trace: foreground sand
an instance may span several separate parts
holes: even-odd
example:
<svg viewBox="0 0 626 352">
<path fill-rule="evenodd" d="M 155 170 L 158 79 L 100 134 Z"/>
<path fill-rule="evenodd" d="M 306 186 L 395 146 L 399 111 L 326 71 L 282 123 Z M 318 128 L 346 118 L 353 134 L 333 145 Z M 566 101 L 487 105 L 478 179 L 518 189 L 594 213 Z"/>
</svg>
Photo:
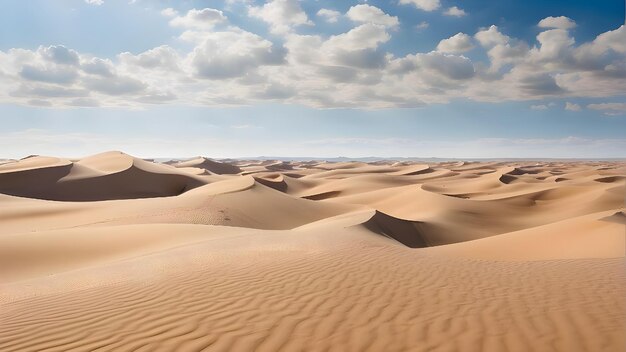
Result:
<svg viewBox="0 0 626 352">
<path fill-rule="evenodd" d="M 162 164 L 141 160 L 115 151 L 77 160 L 33 157 L 0 165 L 0 351 L 73 350 L 209 350 L 466 351 L 621 351 L 626 348 L 625 197 L 626 164 L 605 162 L 401 163 L 238 162 L 227 165 L 202 158 Z"/>
</svg>

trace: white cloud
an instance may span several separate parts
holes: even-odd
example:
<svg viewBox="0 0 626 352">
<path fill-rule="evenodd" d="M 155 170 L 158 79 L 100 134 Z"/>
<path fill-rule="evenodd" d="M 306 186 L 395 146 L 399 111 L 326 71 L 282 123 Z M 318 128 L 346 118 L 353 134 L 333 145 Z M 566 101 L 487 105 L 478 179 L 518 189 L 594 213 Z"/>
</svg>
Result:
<svg viewBox="0 0 626 352">
<path fill-rule="evenodd" d="M 548 62 L 546 61 L 557 60 L 567 57 L 572 45 L 575 43 L 574 39 L 570 37 L 568 31 L 561 29 L 550 29 L 542 32 L 537 35 L 537 39 L 540 44 L 540 48 L 534 48 L 530 54 L 532 55 L 534 60 Z"/>
<path fill-rule="evenodd" d="M 85 73 L 107 77 L 113 76 L 114 66 L 110 60 L 106 59 L 94 58 L 86 59 L 81 64 L 81 68 Z"/>
<path fill-rule="evenodd" d="M 426 11 L 432 11 L 436 10 L 441 6 L 439 0 L 400 0 L 399 3 L 407 5 L 410 4 L 414 5 L 417 8 Z"/>
<path fill-rule="evenodd" d="M 622 25 L 617 29 L 612 31 L 608 31 L 597 36 L 597 37 L 592 44 L 597 47 L 597 50 L 602 51 L 609 49 L 622 54 L 626 53 L 626 25 Z"/>
<path fill-rule="evenodd" d="M 57 64 L 71 65 L 73 66 L 78 65 L 79 61 L 79 57 L 76 51 L 67 48 L 63 46 L 52 46 L 48 47 L 40 47 L 39 50 L 41 55 L 47 59 Z"/>
<path fill-rule="evenodd" d="M 595 103 L 593 104 L 588 104 L 587 107 L 589 109 L 603 111 L 605 115 L 613 116 L 626 114 L 626 103 Z"/>
<path fill-rule="evenodd" d="M 568 102 L 566 102 L 565 105 L 565 110 L 579 112 L 577 111 L 581 111 L 581 107 L 579 104 Z"/>
<path fill-rule="evenodd" d="M 118 56 L 121 63 L 127 65 L 131 65 L 137 68 L 147 69 L 151 70 L 156 69 L 177 70 L 181 59 L 177 52 L 172 48 L 164 44 L 163 46 L 157 47 L 136 55 L 126 52 L 119 54 Z"/>
<path fill-rule="evenodd" d="M 20 77 L 26 80 L 50 83 L 63 84 L 69 84 L 74 82 L 78 78 L 78 74 L 75 69 L 59 67 L 39 67 L 28 64 L 24 64 L 19 73 Z"/>
<path fill-rule="evenodd" d="M 179 27 L 204 30 L 212 29 L 215 25 L 226 22 L 227 20 L 222 11 L 210 8 L 205 8 L 203 9 L 191 9 L 183 16 L 177 16 L 170 20 L 169 24 L 175 27 Z M 168 11 L 172 9 L 165 9 L 163 14 L 167 16 L 176 15 L 176 11 Z"/>
<path fill-rule="evenodd" d="M 243 76 L 264 65 L 277 65 L 283 63 L 284 57 L 284 52 L 269 41 L 264 39 L 258 35 L 242 30 L 223 32 L 213 32 L 205 33 L 203 42 L 193 50 L 189 57 L 190 64 L 198 78 L 219 79 L 225 79 Z"/>
<path fill-rule="evenodd" d="M 474 35 L 474 37 L 483 48 L 488 49 L 487 54 L 490 60 L 491 66 L 489 70 L 492 74 L 498 72 L 503 66 L 522 62 L 528 53 L 529 49 L 528 45 L 523 42 L 515 40 L 506 35 L 502 34 L 499 30 L 497 26 L 493 25 L 486 29 L 481 30 Z"/>
<path fill-rule="evenodd" d="M 537 105 L 532 105 L 529 107 L 533 110 L 544 110 L 548 109 L 548 106 L 544 104 L 541 104 Z"/>
<path fill-rule="evenodd" d="M 442 13 L 445 15 L 455 17 L 462 17 L 468 14 L 464 11 L 465 10 L 459 8 L 456 6 L 452 6 Z"/>
<path fill-rule="evenodd" d="M 270 29 L 273 33 L 280 34 L 286 34 L 290 32 L 294 26 L 307 25 L 313 25 L 313 23 L 309 20 L 307 15 L 302 9 L 298 1 L 296 0 L 272 0 L 260 7 L 250 6 L 247 13 L 251 16 L 259 19 L 270 24 Z"/>
<path fill-rule="evenodd" d="M 483 47 L 490 48 L 497 45 L 504 45 L 508 43 L 510 38 L 499 31 L 497 26 L 493 25 L 488 28 L 488 29 L 477 32 L 474 37 Z"/>
<path fill-rule="evenodd" d="M 474 45 L 472 43 L 471 37 L 466 34 L 462 33 L 457 33 L 457 34 L 449 38 L 440 41 L 437 47 L 437 51 L 445 53 L 463 53 L 468 51 L 474 48 Z"/>
<path fill-rule="evenodd" d="M 559 28 L 544 30 L 537 35 L 537 42 L 531 43 L 509 36 L 494 25 L 477 31 L 473 36 L 463 33 L 442 40 L 433 52 L 412 52 L 400 55 L 387 51 L 386 45 L 397 32 L 390 28 L 398 20 L 372 6 L 365 5 L 352 7 L 345 16 L 358 23 L 342 32 L 331 34 L 299 34 L 295 30 L 299 23 L 307 24 L 306 16 L 297 20 L 266 21 L 271 29 L 282 27 L 279 38 L 252 33 L 228 23 L 226 16 L 215 11 L 196 10 L 179 14 L 173 10 L 164 10 L 165 20 L 178 22 L 180 45 L 161 45 L 140 53 L 121 53 L 104 59 L 60 45 L 40 47 L 34 50 L 16 48 L 0 52 L 0 103 L 28 104 L 53 108 L 73 106 L 92 106 L 138 108 L 146 104 L 171 102 L 178 104 L 221 106 L 244 105 L 276 100 L 322 108 L 338 107 L 368 109 L 422 106 L 426 104 L 445 103 L 458 98 L 479 101 L 529 100 L 540 109 L 546 99 L 602 98 L 622 96 L 626 90 L 626 30 L 624 26 L 601 34 L 591 41 L 576 43 L 569 31 Z M 270 14 L 283 13 L 268 5 L 283 6 L 289 1 L 275 1 L 251 10 Z M 615 115 L 618 110 L 596 108 L 600 111 Z M 477 54 L 471 58 L 461 55 L 471 49 Z M 296 0 L 295 14 L 302 11 Z"/>
<path fill-rule="evenodd" d="M 420 30 L 421 30 L 425 29 L 429 27 L 429 23 L 425 21 L 423 21 L 421 22 L 415 26 L 415 29 Z"/>
<path fill-rule="evenodd" d="M 396 27 L 399 23 L 397 16 L 391 16 L 385 13 L 380 9 L 374 6 L 369 5 L 365 4 L 358 4 L 360 5 L 353 6 L 348 10 L 346 14 L 349 19 L 355 22 L 366 23 L 371 23 L 385 26 L 390 27 Z"/>
<path fill-rule="evenodd" d="M 317 12 L 317 16 L 324 18 L 326 22 L 331 23 L 336 23 L 341 15 L 341 13 L 337 11 L 329 9 L 322 8 Z"/>
<path fill-rule="evenodd" d="M 555 17 L 551 16 L 543 19 L 537 25 L 542 28 L 554 28 L 567 30 L 576 27 L 576 23 L 571 19 L 567 17 L 563 16 Z"/>
<path fill-rule="evenodd" d="M 102 0 L 84 0 L 86 4 L 92 5 L 99 6 L 103 4 L 105 2 Z"/>
<path fill-rule="evenodd" d="M 367 23 L 354 28 L 347 32 L 339 35 L 333 36 L 326 42 L 325 46 L 332 46 L 343 49 L 350 50 L 355 50 L 376 48 L 381 43 L 388 41 L 390 38 L 389 34 L 385 31 L 385 27 L 381 25 L 371 24 Z"/>
<path fill-rule="evenodd" d="M 178 15 L 178 12 L 172 8 L 166 8 L 161 11 L 161 15 L 165 16 L 166 17 L 174 17 Z"/>
</svg>

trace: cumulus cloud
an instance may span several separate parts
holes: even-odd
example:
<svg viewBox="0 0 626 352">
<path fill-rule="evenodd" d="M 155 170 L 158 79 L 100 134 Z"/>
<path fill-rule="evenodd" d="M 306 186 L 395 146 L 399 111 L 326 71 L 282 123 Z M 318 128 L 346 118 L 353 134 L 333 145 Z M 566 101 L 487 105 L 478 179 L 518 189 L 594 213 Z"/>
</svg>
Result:
<svg viewBox="0 0 626 352">
<path fill-rule="evenodd" d="M 243 76 L 263 65 L 278 65 L 284 62 L 285 51 L 278 47 L 274 46 L 272 42 L 266 40 L 255 34 L 242 30 L 225 32 L 214 32 L 206 33 L 202 44 L 196 47 L 190 55 L 190 61 L 195 73 L 201 78 L 216 79 L 224 79 Z"/>
<path fill-rule="evenodd" d="M 581 107 L 579 104 L 568 102 L 566 102 L 565 105 L 565 110 L 572 111 L 576 112 L 581 111 Z"/>
<path fill-rule="evenodd" d="M 317 12 L 317 16 L 324 18 L 325 21 L 329 23 L 336 23 L 341 15 L 342 14 L 338 11 L 333 10 L 329 9 L 323 8 Z"/>
<path fill-rule="evenodd" d="M 102 0 L 84 0 L 86 4 L 92 5 L 99 6 L 103 4 L 105 2 Z"/>
<path fill-rule="evenodd" d="M 19 74 L 21 77 L 27 80 L 51 83 L 66 84 L 74 82 L 78 76 L 75 70 L 63 68 L 41 68 L 30 65 L 24 65 L 20 71 Z"/>
<path fill-rule="evenodd" d="M 399 3 L 401 4 L 410 5 L 408 4 L 413 5 L 417 8 L 426 11 L 432 11 L 436 10 L 441 6 L 439 0 L 400 0 Z"/>
<path fill-rule="evenodd" d="M 296 0 L 272 0 L 262 6 L 256 7 L 251 5 L 248 9 L 248 14 L 252 17 L 257 18 L 269 24 L 271 32 L 278 34 L 285 34 L 290 32 L 294 26 L 307 25 L 313 25 L 313 23 L 309 20 L 307 15 L 302 9 L 298 1 Z"/>
<path fill-rule="evenodd" d="M 474 37 L 483 47 L 490 48 L 497 45 L 504 45 L 508 43 L 510 38 L 500 32 L 497 26 L 491 25 L 488 29 L 482 30 L 476 33 Z"/>
<path fill-rule="evenodd" d="M 462 17 L 468 14 L 464 11 L 465 10 L 459 8 L 456 6 L 452 6 L 443 12 L 444 15 L 455 17 Z"/>
<path fill-rule="evenodd" d="M 178 53 L 172 48 L 166 45 L 163 45 L 136 55 L 126 52 L 119 54 L 119 58 L 122 63 L 128 65 L 133 65 L 145 69 L 158 69 L 158 68 L 170 70 L 177 70 L 180 60 Z"/>
<path fill-rule="evenodd" d="M 356 27 L 345 33 L 333 36 L 327 41 L 326 45 L 349 50 L 369 49 L 376 48 L 379 44 L 387 41 L 390 39 L 390 35 L 385 30 L 385 26 L 368 23 Z"/>
<path fill-rule="evenodd" d="M 435 76 L 433 82 L 445 78 L 453 80 L 463 80 L 471 78 L 475 73 L 474 68 L 470 60 L 466 57 L 442 53 L 433 51 L 429 53 L 423 54 L 407 55 L 406 57 L 392 61 L 390 66 L 390 71 L 395 74 L 403 75 L 416 72 L 423 78 L 430 76 Z"/>
<path fill-rule="evenodd" d="M 471 37 L 464 33 L 457 33 L 457 34 L 449 38 L 440 41 L 437 47 L 437 51 L 448 53 L 463 53 L 468 51 L 474 48 L 474 45 L 472 43 Z"/>
<path fill-rule="evenodd" d="M 458 98 L 480 101 L 528 100 L 531 109 L 543 109 L 550 106 L 541 101 L 556 97 L 560 99 L 622 97 L 626 87 L 626 30 L 624 26 L 600 34 L 593 40 L 578 43 L 564 25 L 545 27 L 532 42 L 514 38 L 494 25 L 479 29 L 474 33 L 460 33 L 440 41 L 433 52 L 393 53 L 393 45 L 387 45 L 399 28 L 398 19 L 373 6 L 364 4 L 351 7 L 345 14 L 347 28 L 339 32 L 315 34 L 312 26 L 303 34 L 298 27 L 311 23 L 297 1 L 279 0 L 256 6 L 247 2 L 237 7 L 248 9 L 250 16 L 259 16 L 275 35 L 265 36 L 233 26 L 220 10 L 209 9 L 191 10 L 181 14 L 169 8 L 162 13 L 178 32 L 182 45 L 162 45 L 137 53 L 124 52 L 106 57 L 99 57 L 60 45 L 44 46 L 31 50 L 15 48 L 0 52 L 0 103 L 34 104 L 53 108 L 73 106 L 136 106 L 167 103 L 230 106 L 277 100 L 323 108 L 384 108 L 413 107 L 436 103 L 445 103 Z M 602 105 L 598 103 L 586 107 L 611 115 L 623 113 L 619 105 Z M 342 14 L 322 11 L 318 17 L 331 19 Z M 476 51 L 471 59 L 463 55 L 470 50 Z"/>
<path fill-rule="evenodd" d="M 114 96 L 139 93 L 146 88 L 146 84 L 135 78 L 119 76 L 112 77 L 100 78 L 101 77 L 86 78 L 84 82 L 86 88 L 105 94 Z"/>
<path fill-rule="evenodd" d="M 113 76 L 114 66 L 110 60 L 97 58 L 93 58 L 87 59 L 81 64 L 81 68 L 85 73 L 90 74 L 97 75 L 105 77 L 109 77 Z"/>
<path fill-rule="evenodd" d="M 38 51 L 41 51 L 41 55 L 47 59 L 57 64 L 72 65 L 78 65 L 79 61 L 79 57 L 76 51 L 67 48 L 63 46 L 59 45 L 60 46 L 40 47 Z"/>
<path fill-rule="evenodd" d="M 351 20 L 356 22 L 365 23 L 369 23 L 391 27 L 397 26 L 399 23 L 397 16 L 391 16 L 385 13 L 380 9 L 374 6 L 369 5 L 365 4 L 358 4 L 360 5 L 353 6 L 347 11 L 346 16 Z"/>
<path fill-rule="evenodd" d="M 171 16 L 174 15 L 175 17 L 171 19 L 169 23 L 171 26 L 195 29 L 208 30 L 212 29 L 215 25 L 223 23 L 228 20 L 221 10 L 209 8 L 205 8 L 203 9 L 191 9 L 183 16 L 176 16 L 176 12 L 170 9 L 166 9 L 162 13 L 167 16 Z"/>
<path fill-rule="evenodd" d="M 567 17 L 563 16 L 555 17 L 551 16 L 543 19 L 537 25 L 542 28 L 551 28 L 562 29 L 567 30 L 576 27 L 576 23 L 571 19 Z"/>
<path fill-rule="evenodd" d="M 492 25 L 487 29 L 483 29 L 477 32 L 474 37 L 479 44 L 484 48 L 488 50 L 487 53 L 490 59 L 491 65 L 491 70 L 496 71 L 500 69 L 504 65 L 514 63 L 523 59 L 526 55 L 529 49 L 527 44 L 513 40 L 508 36 L 501 33 L 496 25 Z"/>
</svg>

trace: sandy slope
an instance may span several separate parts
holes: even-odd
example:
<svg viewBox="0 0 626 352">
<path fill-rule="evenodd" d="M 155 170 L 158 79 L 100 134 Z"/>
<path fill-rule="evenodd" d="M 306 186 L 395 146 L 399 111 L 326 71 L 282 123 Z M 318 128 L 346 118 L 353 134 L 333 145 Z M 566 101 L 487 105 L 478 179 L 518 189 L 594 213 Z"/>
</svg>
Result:
<svg viewBox="0 0 626 352">
<path fill-rule="evenodd" d="M 454 351 L 618 351 L 626 349 L 625 223 L 626 165 L 622 163 L 511 162 L 418 164 L 389 162 L 343 163 L 253 161 L 224 163 L 204 158 L 157 164 L 114 151 L 76 160 L 36 156 L 0 164 L 0 282 L 0 351 L 72 350 L 221 350 Z"/>
</svg>

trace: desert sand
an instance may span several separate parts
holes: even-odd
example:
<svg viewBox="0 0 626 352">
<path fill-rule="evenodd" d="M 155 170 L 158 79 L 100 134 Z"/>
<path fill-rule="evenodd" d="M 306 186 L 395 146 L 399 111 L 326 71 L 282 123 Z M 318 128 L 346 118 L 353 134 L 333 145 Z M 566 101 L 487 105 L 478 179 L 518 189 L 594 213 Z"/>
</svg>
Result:
<svg viewBox="0 0 626 352">
<path fill-rule="evenodd" d="M 158 351 L 279 351 L 626 351 L 626 214 L 626 162 L 538 161 L 417 163 L 413 162 L 349 162 L 217 161 L 202 157 L 159 163 L 141 159 L 119 152 L 109 152 L 77 159 L 36 156 L 0 163 L 0 351 Z"/>
</svg>

